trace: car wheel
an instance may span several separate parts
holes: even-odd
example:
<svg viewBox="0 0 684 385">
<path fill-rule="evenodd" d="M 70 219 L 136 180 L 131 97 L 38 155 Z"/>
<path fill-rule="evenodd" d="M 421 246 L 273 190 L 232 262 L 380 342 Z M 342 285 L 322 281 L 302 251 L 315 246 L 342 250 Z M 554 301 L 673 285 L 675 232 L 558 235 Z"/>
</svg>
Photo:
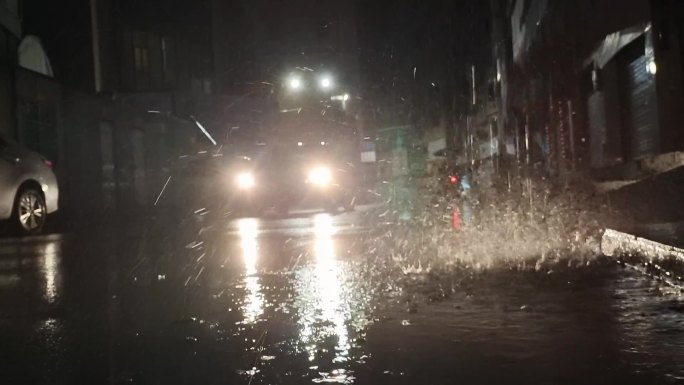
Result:
<svg viewBox="0 0 684 385">
<path fill-rule="evenodd" d="M 44 199 L 40 193 L 34 189 L 27 188 L 20 191 L 16 199 L 14 209 L 14 221 L 18 228 L 22 233 L 31 235 L 39 233 L 42 229 L 45 223 L 47 215 L 47 209 Z"/>
</svg>

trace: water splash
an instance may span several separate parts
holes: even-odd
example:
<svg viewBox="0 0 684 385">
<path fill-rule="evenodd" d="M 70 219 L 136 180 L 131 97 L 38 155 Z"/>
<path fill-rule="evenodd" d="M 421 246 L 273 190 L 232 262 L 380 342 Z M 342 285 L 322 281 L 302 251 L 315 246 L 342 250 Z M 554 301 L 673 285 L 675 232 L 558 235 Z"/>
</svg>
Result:
<svg viewBox="0 0 684 385">
<path fill-rule="evenodd" d="M 387 210 L 377 215 L 381 220 L 391 220 L 381 225 L 387 229 L 385 236 L 379 239 L 378 248 L 388 252 L 404 274 L 429 273 L 432 268 L 454 266 L 481 269 L 504 265 L 511 265 L 539 270 L 569 258 L 589 260 L 600 256 L 601 228 L 607 224 L 624 221 L 623 217 L 611 211 L 605 200 L 585 184 L 578 182 L 562 184 L 554 181 L 526 179 L 510 189 L 496 186 L 481 186 L 474 192 L 467 194 L 446 194 L 426 189 L 420 190 L 406 198 L 394 197 Z M 462 218 L 466 223 L 459 231 L 453 231 L 452 216 L 455 209 L 462 215 L 471 211 L 471 218 Z"/>
</svg>

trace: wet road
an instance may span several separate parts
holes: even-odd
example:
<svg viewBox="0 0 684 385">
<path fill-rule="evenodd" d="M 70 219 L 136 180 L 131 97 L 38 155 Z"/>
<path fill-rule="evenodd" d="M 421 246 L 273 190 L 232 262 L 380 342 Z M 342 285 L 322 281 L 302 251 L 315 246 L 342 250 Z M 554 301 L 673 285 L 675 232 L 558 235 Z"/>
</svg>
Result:
<svg viewBox="0 0 684 385">
<path fill-rule="evenodd" d="M 374 242 L 375 235 L 360 214 L 329 215 L 321 214 L 274 220 L 247 219 L 214 223 L 160 220 L 22 240 L 0 238 L 0 384 L 271 384 L 336 383 L 374 384 L 537 383 L 543 384 L 614 383 L 628 384 L 675 383 L 684 380 L 684 306 L 677 293 L 650 279 L 610 261 L 583 263 L 566 261 L 548 270 L 520 269 L 502 266 L 480 271 L 457 270 L 448 274 L 404 275 L 389 255 Z"/>
</svg>

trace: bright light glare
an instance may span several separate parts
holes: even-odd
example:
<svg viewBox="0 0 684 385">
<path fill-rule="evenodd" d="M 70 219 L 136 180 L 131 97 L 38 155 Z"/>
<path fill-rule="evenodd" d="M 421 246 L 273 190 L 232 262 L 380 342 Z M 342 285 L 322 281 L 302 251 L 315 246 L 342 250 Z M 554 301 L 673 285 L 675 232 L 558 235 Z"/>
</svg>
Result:
<svg viewBox="0 0 684 385">
<path fill-rule="evenodd" d="M 347 305 L 343 299 L 342 282 L 342 271 L 337 261 L 333 237 L 335 230 L 330 215 L 324 214 L 314 217 L 314 224 L 315 240 L 314 249 L 316 260 L 315 268 L 316 282 L 316 291 L 319 296 L 318 306 L 321 318 L 326 321 L 331 322 L 331 334 L 336 335 L 338 340 L 335 349 L 336 359 L 344 359 L 348 356 L 350 347 L 348 333 L 345 321 L 345 314 L 348 310 Z"/>
<path fill-rule="evenodd" d="M 336 231 L 335 227 L 333 226 L 332 217 L 328 214 L 322 214 L 314 216 L 314 234 L 316 237 L 317 244 L 323 243 L 327 243 L 331 242 L 330 236 L 335 235 Z M 329 259 L 334 258 L 334 255 L 327 256 L 328 252 L 324 259 L 328 260 Z M 316 253 L 320 260 L 321 254 Z M 325 250 L 333 250 L 327 248 Z"/>
<path fill-rule="evenodd" d="M 327 213 L 314 216 L 314 239 L 312 251 L 315 257 L 312 267 L 307 266 L 299 270 L 298 277 L 300 284 L 296 285 L 295 306 L 298 310 L 300 331 L 298 346 L 302 352 L 307 354 L 310 361 L 314 361 L 322 355 L 326 357 L 330 354 L 334 354 L 333 363 L 348 362 L 353 341 L 349 334 L 349 329 L 360 330 L 352 317 L 357 318 L 359 314 L 364 317 L 363 306 L 355 300 L 360 297 L 348 284 L 350 280 L 347 271 L 337 257 L 334 237 L 336 232 L 332 217 Z M 321 351 L 321 346 L 326 345 L 331 338 L 337 339 L 336 345 L 329 351 Z M 317 382 L 332 382 L 327 378 Z M 344 373 L 337 377 L 344 379 Z"/>
<path fill-rule="evenodd" d="M 293 90 L 297 90 L 301 88 L 302 87 L 302 83 L 300 79 L 295 77 L 294 77 L 289 80 L 289 87 Z"/>
<path fill-rule="evenodd" d="M 342 100 L 344 101 L 348 101 L 349 99 L 349 94 L 345 94 L 342 96 Z"/>
<path fill-rule="evenodd" d="M 259 277 L 257 275 L 258 245 L 257 246 L 258 225 L 257 220 L 247 218 L 239 221 L 239 232 L 245 270 L 245 288 L 246 294 L 242 309 L 245 318 L 245 322 L 252 324 L 256 323 L 263 312 L 265 302 Z"/>
<path fill-rule="evenodd" d="M 242 173 L 237 176 L 237 184 L 240 189 L 250 189 L 254 187 L 256 183 L 254 178 L 252 174 L 250 173 L 244 172 L 246 173 Z"/>
<path fill-rule="evenodd" d="M 300 147 L 304 146 L 303 145 L 303 142 L 300 141 L 296 144 Z"/>
<path fill-rule="evenodd" d="M 58 247 L 54 242 L 46 244 L 44 251 L 44 258 L 42 270 L 45 276 L 45 298 L 50 303 L 54 303 L 59 296 L 61 275 L 60 268 L 59 252 Z"/>
<path fill-rule="evenodd" d="M 308 181 L 316 186 L 323 187 L 329 185 L 332 180 L 332 174 L 330 170 L 326 167 L 316 167 L 310 171 Z"/>
<path fill-rule="evenodd" d="M 239 232 L 245 267 L 247 276 L 252 275 L 256 273 L 257 251 L 257 246 L 258 224 L 256 219 L 250 218 L 240 219 L 238 224 L 239 228 Z"/>
<path fill-rule="evenodd" d="M 652 75 L 656 75 L 657 71 L 657 66 L 656 62 L 652 60 L 648 64 L 648 72 Z"/>
<path fill-rule="evenodd" d="M 326 90 L 331 88 L 333 84 L 332 80 L 330 77 L 326 76 L 327 77 L 323 77 L 320 81 L 320 85 L 322 89 Z"/>
</svg>

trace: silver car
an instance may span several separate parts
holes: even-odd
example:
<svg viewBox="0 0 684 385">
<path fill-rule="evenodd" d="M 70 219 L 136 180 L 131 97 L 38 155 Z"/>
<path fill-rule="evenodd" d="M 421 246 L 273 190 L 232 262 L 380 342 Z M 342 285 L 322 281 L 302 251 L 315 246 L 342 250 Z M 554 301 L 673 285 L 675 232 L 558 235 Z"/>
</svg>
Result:
<svg viewBox="0 0 684 385">
<path fill-rule="evenodd" d="M 20 231 L 26 234 L 35 234 L 40 232 L 46 221 L 48 215 L 58 210 L 58 197 L 59 193 L 57 179 L 52 169 L 52 163 L 40 155 L 0 136 L 0 220 L 11 220 L 13 225 Z"/>
</svg>

